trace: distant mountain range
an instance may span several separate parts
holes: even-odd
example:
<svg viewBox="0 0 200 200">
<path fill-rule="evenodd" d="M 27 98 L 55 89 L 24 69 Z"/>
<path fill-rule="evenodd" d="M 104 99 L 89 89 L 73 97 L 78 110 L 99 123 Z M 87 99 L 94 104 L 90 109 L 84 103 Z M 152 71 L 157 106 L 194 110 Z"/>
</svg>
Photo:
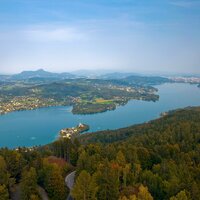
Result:
<svg viewBox="0 0 200 200">
<path fill-rule="evenodd" d="M 109 73 L 105 73 L 109 71 L 99 71 L 98 75 L 98 71 L 86 70 L 78 71 L 70 73 L 54 73 L 46 71 L 42 69 L 38 69 L 40 70 L 32 71 L 24 71 L 18 74 L 10 75 L 0 75 L 0 82 L 3 81 L 24 81 L 42 83 L 47 82 L 58 81 L 68 79 L 84 78 L 93 79 L 97 79 L 106 80 L 124 85 L 128 85 L 149 86 L 157 85 L 168 82 L 171 82 L 171 80 L 167 78 L 156 76 L 142 76 L 138 74 L 132 73 L 115 72 Z M 102 73 L 104 72 L 105 74 Z"/>
<path fill-rule="evenodd" d="M 136 73 L 117 72 L 116 71 L 108 70 L 80 70 L 71 72 L 73 74 L 80 77 L 90 78 L 103 79 L 108 79 L 106 80 L 115 79 L 120 79 L 125 78 L 129 76 L 135 75 L 136 76 L 140 76 L 140 74 Z"/>
<path fill-rule="evenodd" d="M 106 74 L 113 73 L 115 72 L 111 70 L 77 70 L 75 71 L 70 72 L 75 75 L 80 77 L 91 78 L 97 78 L 102 76 Z"/>
<path fill-rule="evenodd" d="M 75 75 L 68 73 L 56 73 L 48 72 L 42 69 L 38 69 L 40 70 L 32 71 L 24 71 L 18 74 L 12 76 L 12 79 L 19 79 L 17 80 L 24 79 L 28 79 L 37 77 L 38 78 L 55 78 L 62 79 L 75 78 Z"/>
<path fill-rule="evenodd" d="M 109 80 L 112 79 L 122 79 L 131 76 L 140 76 L 139 74 L 133 73 L 115 72 L 108 70 L 82 70 L 74 71 L 70 73 L 67 72 L 63 73 L 54 73 L 46 71 L 42 69 L 38 69 L 40 70 L 32 71 L 22 71 L 21 73 L 12 75 L 0 75 L 0 80 L 28 80 L 28 79 L 32 81 L 41 81 L 45 79 L 46 80 L 54 80 L 78 78 L 86 78 L 105 79 Z"/>
<path fill-rule="evenodd" d="M 128 73 L 118 72 L 114 72 L 112 73 L 107 73 L 99 76 L 99 78 L 104 79 L 109 79 L 107 80 L 112 79 L 122 79 L 132 76 L 141 76 L 141 75 L 134 73 Z"/>
<path fill-rule="evenodd" d="M 11 76 L 4 75 L 0 75 L 0 80 L 28 80 L 35 81 L 49 80 L 58 80 L 67 79 L 76 78 L 76 75 L 69 73 L 56 73 L 48 72 L 42 69 L 38 69 L 40 70 L 32 71 L 24 71 L 18 74 L 10 75 Z"/>
<path fill-rule="evenodd" d="M 129 78 L 129 81 L 135 80 L 133 81 L 146 82 L 149 78 L 148 82 L 152 80 L 154 85 L 157 81 L 160 82 L 167 82 L 167 78 L 162 78 L 165 77 L 176 77 L 180 75 L 168 76 L 163 75 L 165 76 L 155 75 L 157 76 L 149 75 L 141 75 L 143 74 L 128 72 L 130 73 L 123 72 L 119 72 L 108 70 L 79 70 L 70 72 L 58 73 L 49 72 L 42 69 L 38 69 L 40 70 L 32 71 L 22 71 L 21 73 L 12 75 L 1 75 L 0 73 L 0 81 L 10 80 L 11 81 L 20 80 L 41 81 L 55 80 L 72 79 L 79 78 L 100 79 L 110 80 L 115 79 L 120 79 L 120 80 Z M 183 77 L 200 77 L 200 75 L 189 75 L 187 76 L 180 76 Z"/>
<path fill-rule="evenodd" d="M 173 81 L 167 78 L 158 76 L 139 76 L 131 75 L 133 76 L 129 76 L 123 79 L 121 80 L 123 80 L 129 83 L 129 84 L 136 85 L 141 85 L 146 86 L 144 85 L 153 86 L 158 85 L 166 83 L 173 82 Z"/>
</svg>

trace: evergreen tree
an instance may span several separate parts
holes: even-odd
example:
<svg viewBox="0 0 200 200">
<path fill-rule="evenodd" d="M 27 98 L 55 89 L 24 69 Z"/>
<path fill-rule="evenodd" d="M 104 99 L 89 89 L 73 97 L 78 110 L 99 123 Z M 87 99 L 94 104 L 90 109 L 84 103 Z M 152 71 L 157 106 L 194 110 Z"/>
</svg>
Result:
<svg viewBox="0 0 200 200">
<path fill-rule="evenodd" d="M 0 200 L 9 200 L 9 195 L 8 190 L 5 185 L 0 185 Z"/>
<path fill-rule="evenodd" d="M 127 185 L 127 176 L 130 171 L 131 167 L 130 164 L 126 164 L 123 168 L 122 170 L 123 172 L 123 187 L 126 187 Z"/>
<path fill-rule="evenodd" d="M 139 188 L 139 191 L 137 197 L 138 200 L 153 200 L 153 198 L 149 192 L 147 187 L 144 187 L 142 184 Z"/>
<path fill-rule="evenodd" d="M 95 177 L 90 175 L 87 171 L 83 170 L 78 177 L 76 181 L 72 191 L 72 195 L 75 200 L 94 200 L 98 199 L 96 197 L 97 189 L 98 189 L 96 184 Z"/>
<path fill-rule="evenodd" d="M 19 199 L 24 200 L 30 200 L 32 195 L 37 196 L 38 196 L 37 183 L 37 177 L 36 172 L 34 168 L 30 168 L 30 170 L 28 171 L 24 171 L 22 174 L 22 179 L 20 185 L 21 192 L 20 196 L 21 198 Z"/>
<path fill-rule="evenodd" d="M 126 163 L 125 157 L 123 153 L 121 152 L 123 151 L 119 151 L 117 154 L 116 159 L 117 163 L 122 167 L 124 167 Z"/>
<path fill-rule="evenodd" d="M 66 187 L 64 182 L 64 178 L 62 177 L 62 173 L 60 169 L 57 165 L 45 163 L 44 166 L 43 173 L 44 179 L 44 183 L 43 183 L 46 190 L 49 196 L 52 200 L 62 200 L 66 199 Z"/>
<path fill-rule="evenodd" d="M 177 194 L 177 195 L 170 198 L 170 200 L 189 200 L 190 199 L 187 195 L 185 190 L 181 191 Z"/>
<path fill-rule="evenodd" d="M 120 170 L 108 162 L 108 160 L 105 160 L 100 166 L 96 175 L 97 179 L 98 189 L 98 199 L 105 200 L 115 200 L 119 198 L 119 184 L 118 171 Z"/>
<path fill-rule="evenodd" d="M 9 175 L 7 171 L 7 168 L 6 163 L 3 157 L 1 155 L 0 157 L 0 184 L 4 184 L 4 185 L 8 186 L 9 182 Z"/>
<path fill-rule="evenodd" d="M 153 200 L 153 198 L 149 192 L 147 187 L 145 187 L 142 185 L 140 185 L 138 189 L 138 193 L 136 194 L 130 195 L 129 197 L 125 196 L 119 198 L 119 200 Z"/>
<path fill-rule="evenodd" d="M 164 188 L 162 179 L 158 174 L 154 174 L 149 170 L 145 170 L 141 176 L 142 183 L 146 184 L 148 187 L 150 191 L 154 198 L 159 200 L 164 198 L 165 193 L 164 192 Z"/>
<path fill-rule="evenodd" d="M 93 166 L 92 168 L 93 163 L 92 165 L 91 160 L 91 158 L 85 150 L 83 150 L 80 154 L 79 158 L 77 162 L 77 169 L 78 167 L 77 171 L 78 175 L 82 170 L 85 170 L 90 173 L 92 173 L 93 169 L 92 171 Z"/>
</svg>

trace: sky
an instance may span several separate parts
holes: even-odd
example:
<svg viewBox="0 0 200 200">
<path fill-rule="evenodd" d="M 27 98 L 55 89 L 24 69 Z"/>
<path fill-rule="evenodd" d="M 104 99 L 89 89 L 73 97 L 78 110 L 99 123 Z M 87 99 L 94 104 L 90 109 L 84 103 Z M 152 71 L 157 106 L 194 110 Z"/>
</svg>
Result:
<svg viewBox="0 0 200 200">
<path fill-rule="evenodd" d="M 107 70 L 133 72 L 187 73 L 200 74 L 200 0 L 0 0 L 0 74 L 11 74 L 20 72 L 24 70 L 35 70 L 41 68 L 54 72 L 68 72 L 85 69 L 92 70 L 98 70 L 103 69 Z"/>
</svg>

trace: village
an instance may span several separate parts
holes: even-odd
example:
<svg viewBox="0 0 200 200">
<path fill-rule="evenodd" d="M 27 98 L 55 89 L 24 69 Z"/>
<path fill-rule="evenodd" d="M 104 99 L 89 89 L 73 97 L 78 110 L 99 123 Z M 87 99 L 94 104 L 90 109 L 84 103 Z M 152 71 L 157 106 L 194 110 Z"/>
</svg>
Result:
<svg viewBox="0 0 200 200">
<path fill-rule="evenodd" d="M 81 133 L 85 132 L 89 130 L 89 126 L 85 124 L 79 123 L 80 124 L 75 127 L 62 129 L 59 133 L 60 133 L 60 137 L 62 138 L 66 138 L 71 139 L 77 136 Z"/>
<path fill-rule="evenodd" d="M 48 99 L 32 97 L 22 96 L 20 97 L 14 97 L 13 99 L 6 101 L 1 101 L 0 104 L 0 115 L 2 115 L 10 112 L 24 110 L 31 110 L 43 107 L 54 106 L 58 105 L 58 103 L 53 99 Z M 0 100 L 2 100 L 1 98 Z"/>
</svg>

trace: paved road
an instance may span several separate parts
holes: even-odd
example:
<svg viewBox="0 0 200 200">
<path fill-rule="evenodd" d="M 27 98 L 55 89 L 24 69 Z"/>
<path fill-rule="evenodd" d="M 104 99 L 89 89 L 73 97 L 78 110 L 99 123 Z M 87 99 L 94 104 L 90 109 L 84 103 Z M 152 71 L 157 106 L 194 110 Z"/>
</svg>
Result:
<svg viewBox="0 0 200 200">
<path fill-rule="evenodd" d="M 74 183 L 75 175 L 76 171 L 71 172 L 69 175 L 66 176 L 65 181 L 65 182 L 67 186 L 70 190 L 71 191 L 73 187 Z M 67 198 L 67 200 L 73 200 L 73 199 L 70 194 L 69 194 Z"/>
</svg>

